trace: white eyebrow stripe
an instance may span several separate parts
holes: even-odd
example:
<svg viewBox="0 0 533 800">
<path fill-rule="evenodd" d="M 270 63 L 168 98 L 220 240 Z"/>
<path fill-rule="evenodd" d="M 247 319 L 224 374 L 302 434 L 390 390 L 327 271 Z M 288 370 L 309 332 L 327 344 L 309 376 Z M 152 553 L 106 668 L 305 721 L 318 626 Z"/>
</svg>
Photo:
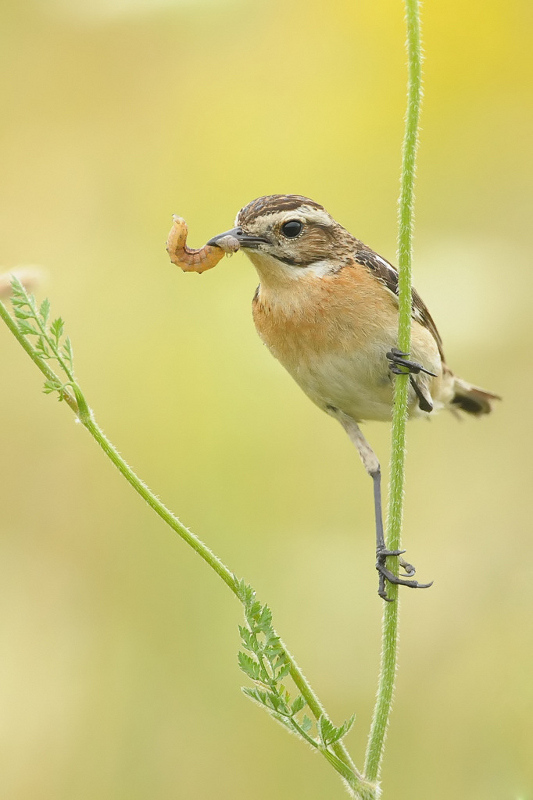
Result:
<svg viewBox="0 0 533 800">
<path fill-rule="evenodd" d="M 329 227 L 335 224 L 328 212 L 324 210 L 314 208 L 304 204 L 294 209 L 290 210 L 269 211 L 262 216 L 258 215 L 249 225 L 253 229 L 259 220 L 266 219 L 271 227 L 289 220 L 298 220 L 309 223 L 315 223 Z M 238 225 L 240 211 L 235 218 L 235 225 Z"/>
<path fill-rule="evenodd" d="M 301 211 L 303 212 L 303 216 L 307 221 L 311 223 L 315 222 L 324 225 L 330 226 L 334 224 L 332 219 L 330 215 L 324 210 L 312 208 L 308 206 L 302 206 Z"/>
</svg>

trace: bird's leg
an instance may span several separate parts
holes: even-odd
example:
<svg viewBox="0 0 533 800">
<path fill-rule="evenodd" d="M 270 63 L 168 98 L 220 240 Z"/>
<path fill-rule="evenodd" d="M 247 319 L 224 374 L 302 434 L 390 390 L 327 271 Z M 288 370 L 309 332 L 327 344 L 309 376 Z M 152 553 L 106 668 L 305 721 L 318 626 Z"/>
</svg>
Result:
<svg viewBox="0 0 533 800">
<path fill-rule="evenodd" d="M 408 353 L 403 352 L 396 348 L 391 348 L 391 350 L 386 353 L 386 357 L 389 361 L 389 369 L 395 374 L 405 374 L 406 371 L 411 374 L 417 374 L 421 372 L 425 373 L 434 377 L 437 377 L 436 373 L 431 372 L 422 365 L 415 361 L 411 361 L 407 359 Z"/>
<path fill-rule="evenodd" d="M 400 558 L 400 563 L 405 572 L 404 577 L 399 577 L 389 570 L 386 565 L 386 557 L 391 556 L 401 556 L 406 550 L 387 550 L 385 542 L 383 524 L 381 493 L 381 471 L 378 459 L 356 422 L 342 412 L 337 409 L 331 408 L 327 410 L 339 420 L 358 451 L 364 467 L 373 480 L 376 536 L 376 568 L 379 574 L 378 595 L 390 603 L 392 599 L 387 596 L 386 587 L 386 582 L 407 586 L 411 588 L 427 588 L 433 584 L 422 584 L 415 580 L 405 580 L 415 574 L 415 569 L 412 565 Z"/>
</svg>

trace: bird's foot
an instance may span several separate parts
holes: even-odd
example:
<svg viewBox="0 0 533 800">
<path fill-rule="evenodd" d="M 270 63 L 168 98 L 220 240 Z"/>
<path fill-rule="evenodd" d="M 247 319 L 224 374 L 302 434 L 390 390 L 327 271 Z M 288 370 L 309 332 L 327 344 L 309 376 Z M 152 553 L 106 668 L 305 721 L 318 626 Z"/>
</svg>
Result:
<svg viewBox="0 0 533 800">
<path fill-rule="evenodd" d="M 386 357 L 389 361 L 389 369 L 395 374 L 406 374 L 406 370 L 408 374 L 417 374 L 421 372 L 436 377 L 436 374 L 430 371 L 417 362 L 406 359 L 409 353 L 403 352 L 396 348 L 391 348 L 391 350 L 386 353 Z"/>
<path fill-rule="evenodd" d="M 386 589 L 386 580 L 393 584 L 406 586 L 410 588 L 429 588 L 433 583 L 433 581 L 427 584 L 422 584 L 415 580 L 410 579 L 416 572 L 415 567 L 401 558 L 399 559 L 401 567 L 406 571 L 402 576 L 397 576 L 386 567 L 386 558 L 389 556 L 401 556 L 406 550 L 388 550 L 384 548 L 379 548 L 377 552 L 376 568 L 379 574 L 379 581 L 378 594 L 384 600 L 388 602 L 393 602 L 393 598 L 388 597 Z"/>
</svg>

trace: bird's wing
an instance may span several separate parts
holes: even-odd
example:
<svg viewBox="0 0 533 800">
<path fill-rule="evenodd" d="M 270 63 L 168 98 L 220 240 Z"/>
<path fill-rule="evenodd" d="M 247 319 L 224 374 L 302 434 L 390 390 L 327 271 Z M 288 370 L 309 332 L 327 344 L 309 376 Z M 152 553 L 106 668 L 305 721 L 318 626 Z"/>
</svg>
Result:
<svg viewBox="0 0 533 800">
<path fill-rule="evenodd" d="M 356 251 L 354 255 L 356 262 L 363 265 L 372 272 L 373 275 L 385 285 L 387 289 L 397 297 L 398 295 L 398 273 L 394 266 L 383 258 L 367 247 Z M 416 290 L 412 288 L 412 317 L 420 324 L 427 328 L 431 333 L 437 344 L 442 361 L 444 362 L 443 343 L 435 323 L 422 299 Z"/>
</svg>

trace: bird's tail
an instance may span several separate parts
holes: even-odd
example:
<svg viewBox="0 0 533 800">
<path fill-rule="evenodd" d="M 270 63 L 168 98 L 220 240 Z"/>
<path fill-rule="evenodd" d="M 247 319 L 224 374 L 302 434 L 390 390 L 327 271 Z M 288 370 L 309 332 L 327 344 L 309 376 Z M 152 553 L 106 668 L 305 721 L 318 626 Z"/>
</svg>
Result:
<svg viewBox="0 0 533 800">
<path fill-rule="evenodd" d="M 467 413 L 476 416 L 491 413 L 494 400 L 501 400 L 501 397 L 497 395 L 470 384 L 454 375 L 454 394 L 451 401 L 452 407 L 456 407 Z"/>
</svg>

